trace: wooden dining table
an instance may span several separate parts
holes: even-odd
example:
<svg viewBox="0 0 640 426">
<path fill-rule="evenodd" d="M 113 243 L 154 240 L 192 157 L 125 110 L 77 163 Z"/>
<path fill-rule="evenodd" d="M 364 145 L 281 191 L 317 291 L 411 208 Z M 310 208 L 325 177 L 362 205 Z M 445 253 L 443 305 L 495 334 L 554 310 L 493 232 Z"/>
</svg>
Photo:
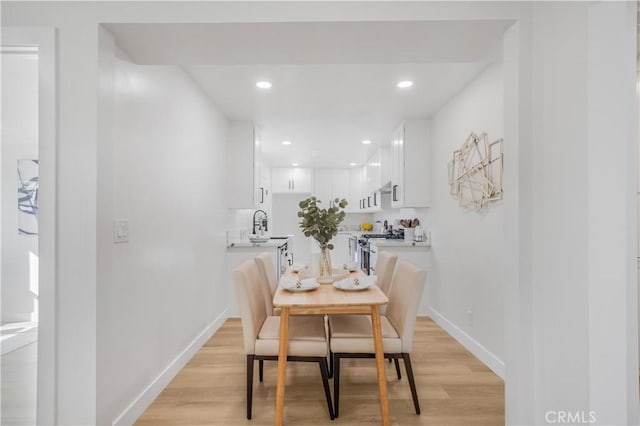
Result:
<svg viewBox="0 0 640 426">
<path fill-rule="evenodd" d="M 278 426 L 283 425 L 287 356 L 289 332 L 289 315 L 346 314 L 369 314 L 372 318 L 372 326 L 378 381 L 382 423 L 385 426 L 389 425 L 389 414 L 386 377 L 379 306 L 389 303 L 388 298 L 377 286 L 358 291 L 344 291 L 327 284 L 321 284 L 317 289 L 303 292 L 290 292 L 279 285 L 273 299 L 273 306 L 281 309 L 277 379 L 275 423 Z M 361 271 L 350 275 L 365 275 Z M 288 272 L 283 279 L 293 273 Z"/>
</svg>

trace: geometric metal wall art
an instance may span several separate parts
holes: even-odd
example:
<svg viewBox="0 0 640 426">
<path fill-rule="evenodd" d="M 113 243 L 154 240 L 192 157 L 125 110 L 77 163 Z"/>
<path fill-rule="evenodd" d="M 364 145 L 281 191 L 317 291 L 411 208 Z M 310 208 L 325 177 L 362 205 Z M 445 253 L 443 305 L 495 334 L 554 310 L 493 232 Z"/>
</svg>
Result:
<svg viewBox="0 0 640 426">
<path fill-rule="evenodd" d="M 503 139 L 498 139 L 490 144 L 486 132 L 478 136 L 472 132 L 460 149 L 454 151 L 452 160 L 448 165 L 450 191 L 451 195 L 458 200 L 461 207 L 479 211 L 489 203 L 501 199 L 503 192 L 502 184 L 503 164 Z"/>
</svg>

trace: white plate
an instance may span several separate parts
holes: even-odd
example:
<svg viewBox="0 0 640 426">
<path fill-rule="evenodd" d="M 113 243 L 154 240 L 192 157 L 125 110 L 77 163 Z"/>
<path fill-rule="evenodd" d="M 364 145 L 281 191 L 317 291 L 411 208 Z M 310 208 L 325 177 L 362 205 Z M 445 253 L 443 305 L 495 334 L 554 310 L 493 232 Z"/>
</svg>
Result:
<svg viewBox="0 0 640 426">
<path fill-rule="evenodd" d="M 294 272 L 299 272 L 307 268 L 307 265 L 302 264 L 298 264 L 294 263 L 295 264 L 291 265 L 291 270 Z"/>
<path fill-rule="evenodd" d="M 375 285 L 376 281 L 376 276 L 362 276 L 360 277 L 351 277 L 334 283 L 333 286 L 341 290 L 350 291 L 358 291 L 367 289 Z M 357 285 L 355 284 L 357 279 Z"/>
<path fill-rule="evenodd" d="M 286 290 L 294 292 L 299 292 L 310 291 L 315 289 L 319 287 L 319 283 L 317 282 L 316 278 L 311 278 L 299 280 L 292 278 L 286 278 L 280 285 Z"/>
</svg>

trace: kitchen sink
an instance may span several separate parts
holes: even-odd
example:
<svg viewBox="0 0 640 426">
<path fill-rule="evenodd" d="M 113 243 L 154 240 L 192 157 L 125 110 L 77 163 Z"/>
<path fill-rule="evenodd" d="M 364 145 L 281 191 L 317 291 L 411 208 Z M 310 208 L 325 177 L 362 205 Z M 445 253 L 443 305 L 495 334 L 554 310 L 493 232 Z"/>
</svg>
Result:
<svg viewBox="0 0 640 426">
<path fill-rule="evenodd" d="M 252 243 L 262 243 L 266 242 L 270 240 L 270 237 L 250 237 L 249 240 Z"/>
</svg>

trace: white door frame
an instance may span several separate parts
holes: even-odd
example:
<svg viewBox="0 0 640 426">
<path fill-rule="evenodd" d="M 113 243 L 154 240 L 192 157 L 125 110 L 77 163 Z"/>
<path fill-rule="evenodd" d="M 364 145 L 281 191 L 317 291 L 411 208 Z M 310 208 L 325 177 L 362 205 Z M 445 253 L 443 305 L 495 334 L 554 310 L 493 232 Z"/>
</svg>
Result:
<svg viewBox="0 0 640 426">
<path fill-rule="evenodd" d="M 56 424 L 56 389 L 57 385 L 56 368 L 57 343 L 56 308 L 57 281 L 56 230 L 56 166 L 57 128 L 56 105 L 57 86 L 56 63 L 56 29 L 49 27 L 3 27 L 1 44 L 9 46 L 38 46 L 38 73 L 39 89 L 38 111 L 39 183 L 39 233 L 38 237 L 39 255 L 39 320 L 37 366 L 37 425 Z"/>
</svg>

